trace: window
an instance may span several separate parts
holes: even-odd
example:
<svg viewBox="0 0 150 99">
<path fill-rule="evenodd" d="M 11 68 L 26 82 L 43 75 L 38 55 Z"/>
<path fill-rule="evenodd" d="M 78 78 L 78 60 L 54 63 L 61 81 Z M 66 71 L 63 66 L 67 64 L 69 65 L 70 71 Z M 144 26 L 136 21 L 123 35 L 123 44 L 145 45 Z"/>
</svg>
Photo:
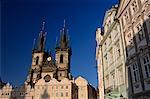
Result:
<svg viewBox="0 0 150 99">
<path fill-rule="evenodd" d="M 61 93 L 61 97 L 63 97 L 63 93 Z"/>
<path fill-rule="evenodd" d="M 56 86 L 56 89 L 58 89 L 58 86 Z"/>
<path fill-rule="evenodd" d="M 107 75 L 106 78 L 106 88 L 109 87 L 109 75 Z"/>
<path fill-rule="evenodd" d="M 135 64 L 132 64 L 132 71 L 133 81 L 136 82 L 140 80 L 139 72 L 137 63 L 133 63 Z"/>
<path fill-rule="evenodd" d="M 56 93 L 56 97 L 58 97 L 58 93 Z"/>
<path fill-rule="evenodd" d="M 149 78 L 150 76 L 150 55 L 147 55 L 143 57 L 143 62 L 146 76 L 146 78 Z"/>
<path fill-rule="evenodd" d="M 134 0 L 132 4 L 131 5 L 132 14 L 134 14 L 137 10 L 138 9 L 137 2 Z"/>
<path fill-rule="evenodd" d="M 133 40 L 131 32 L 129 32 L 126 36 L 126 41 L 128 46 L 132 46 L 133 44 Z"/>
<path fill-rule="evenodd" d="M 111 36 L 110 34 L 107 40 L 108 44 L 108 46 L 111 42 Z"/>
<path fill-rule="evenodd" d="M 63 55 L 60 55 L 60 63 L 63 63 Z"/>
<path fill-rule="evenodd" d="M 109 20 L 108 22 L 108 26 L 109 28 L 111 24 L 111 20 Z"/>
<path fill-rule="evenodd" d="M 131 33 L 128 33 L 127 37 L 128 35 L 128 38 L 131 38 Z"/>
<path fill-rule="evenodd" d="M 68 89 L 68 86 L 66 86 L 66 89 Z"/>
<path fill-rule="evenodd" d="M 129 20 L 129 15 L 127 11 L 126 11 L 124 15 L 124 19 L 126 20 L 123 21 L 128 22 Z"/>
<path fill-rule="evenodd" d="M 140 41 L 144 38 L 144 34 L 143 33 L 141 24 L 138 24 L 136 28 L 137 29 L 139 41 Z"/>
<path fill-rule="evenodd" d="M 109 19 L 106 24 L 107 26 L 107 28 L 109 28 L 111 24 L 111 21 Z"/>
<path fill-rule="evenodd" d="M 68 97 L 68 92 L 66 92 L 66 97 Z"/>
<path fill-rule="evenodd" d="M 116 48 L 116 54 L 117 58 L 121 56 L 120 49 L 119 41 L 117 41 Z"/>
<path fill-rule="evenodd" d="M 107 47 L 106 41 L 105 40 L 104 47 L 104 51 Z"/>
<path fill-rule="evenodd" d="M 122 66 L 118 67 L 118 79 L 119 85 L 123 84 L 124 83 L 123 70 L 123 69 Z"/>
<path fill-rule="evenodd" d="M 47 74 L 44 78 L 45 82 L 49 82 L 51 79 L 50 75 Z"/>
<path fill-rule="evenodd" d="M 39 59 L 38 55 L 36 58 L 36 65 L 38 65 Z"/>
<path fill-rule="evenodd" d="M 108 62 L 109 60 L 109 66 L 113 61 L 113 48 L 111 48 L 109 52 L 109 57 Z"/>
<path fill-rule="evenodd" d="M 62 73 L 58 74 L 61 76 L 62 76 Z"/>
<path fill-rule="evenodd" d="M 111 35 L 110 34 L 109 39 L 111 39 Z"/>
<path fill-rule="evenodd" d="M 111 82 L 110 82 L 112 87 L 116 88 L 115 87 L 115 71 L 114 69 L 111 73 Z"/>
<path fill-rule="evenodd" d="M 107 54 L 104 56 L 105 68 L 107 68 L 108 63 L 107 58 Z"/>
<path fill-rule="evenodd" d="M 81 97 L 83 97 L 83 94 L 81 94 Z"/>
</svg>

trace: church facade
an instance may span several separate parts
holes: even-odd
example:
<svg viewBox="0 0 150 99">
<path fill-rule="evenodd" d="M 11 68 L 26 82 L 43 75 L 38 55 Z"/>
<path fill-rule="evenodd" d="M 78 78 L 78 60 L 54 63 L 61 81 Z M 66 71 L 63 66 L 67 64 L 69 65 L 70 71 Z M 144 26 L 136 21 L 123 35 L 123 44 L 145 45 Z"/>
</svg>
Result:
<svg viewBox="0 0 150 99">
<path fill-rule="evenodd" d="M 13 88 L 9 83 L 5 84 L 3 82 L 3 85 L 0 90 L 0 98 L 3 99 L 96 99 L 96 97 L 97 97 L 95 88 L 90 85 L 87 80 L 80 76 L 75 79 L 74 78 L 71 74 L 70 69 L 70 60 L 72 52 L 69 44 L 69 40 L 66 26 L 64 20 L 64 25 L 61 31 L 60 35 L 60 39 L 58 43 L 56 44 L 55 53 L 55 60 L 52 56 L 50 52 L 44 50 L 46 39 L 46 33 L 44 27 L 45 22 L 43 22 L 43 25 L 41 30 L 39 34 L 38 42 L 35 45 L 32 50 L 32 60 L 31 67 L 26 80 L 24 83 L 24 85 L 18 88 Z"/>
</svg>

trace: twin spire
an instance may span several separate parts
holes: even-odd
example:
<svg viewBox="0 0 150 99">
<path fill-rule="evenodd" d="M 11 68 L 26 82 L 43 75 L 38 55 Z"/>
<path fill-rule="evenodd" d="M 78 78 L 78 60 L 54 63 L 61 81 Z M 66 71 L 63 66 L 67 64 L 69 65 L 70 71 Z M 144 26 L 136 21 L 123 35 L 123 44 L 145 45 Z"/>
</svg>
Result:
<svg viewBox="0 0 150 99">
<path fill-rule="evenodd" d="M 45 47 L 46 35 L 47 34 L 45 30 L 45 21 L 42 22 L 41 30 L 39 34 L 38 40 L 36 44 L 35 43 L 35 38 L 33 44 L 33 49 L 31 49 L 35 52 L 43 52 Z M 68 30 L 66 27 L 66 21 L 64 20 L 63 28 L 60 30 L 60 40 L 59 45 L 57 41 L 56 42 L 56 48 L 62 48 L 60 49 L 68 48 L 69 47 L 69 43 Z"/>
</svg>

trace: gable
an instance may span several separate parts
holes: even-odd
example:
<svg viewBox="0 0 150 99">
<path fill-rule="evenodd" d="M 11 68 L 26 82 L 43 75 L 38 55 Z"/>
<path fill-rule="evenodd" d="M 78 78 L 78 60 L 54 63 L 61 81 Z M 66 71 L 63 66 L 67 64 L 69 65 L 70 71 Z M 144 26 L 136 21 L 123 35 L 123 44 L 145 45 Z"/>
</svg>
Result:
<svg viewBox="0 0 150 99">
<path fill-rule="evenodd" d="M 78 85 L 87 85 L 88 84 L 87 80 L 80 76 L 77 78 L 76 77 L 75 83 Z"/>
</svg>

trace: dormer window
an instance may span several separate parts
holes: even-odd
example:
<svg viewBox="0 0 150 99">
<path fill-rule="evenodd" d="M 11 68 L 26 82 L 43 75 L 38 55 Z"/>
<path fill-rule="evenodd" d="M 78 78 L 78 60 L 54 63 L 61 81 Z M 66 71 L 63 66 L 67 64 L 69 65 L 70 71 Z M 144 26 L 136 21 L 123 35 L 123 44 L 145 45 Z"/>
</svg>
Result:
<svg viewBox="0 0 150 99">
<path fill-rule="evenodd" d="M 139 23 L 136 27 L 138 35 L 139 41 L 141 41 L 144 37 L 144 35 L 142 29 L 142 25 L 140 24 Z"/>
<path fill-rule="evenodd" d="M 60 63 L 63 63 L 63 55 L 60 55 Z"/>
<path fill-rule="evenodd" d="M 138 6 L 136 1 L 132 1 L 134 2 L 131 4 L 132 15 L 133 14 L 137 11 L 138 7 Z"/>
<path fill-rule="evenodd" d="M 131 32 L 129 32 L 126 37 L 126 41 L 128 46 L 131 46 L 129 47 L 133 46 L 133 40 Z"/>
<path fill-rule="evenodd" d="M 129 15 L 127 11 L 126 11 L 124 15 L 124 21 L 127 22 L 129 21 Z"/>
</svg>

